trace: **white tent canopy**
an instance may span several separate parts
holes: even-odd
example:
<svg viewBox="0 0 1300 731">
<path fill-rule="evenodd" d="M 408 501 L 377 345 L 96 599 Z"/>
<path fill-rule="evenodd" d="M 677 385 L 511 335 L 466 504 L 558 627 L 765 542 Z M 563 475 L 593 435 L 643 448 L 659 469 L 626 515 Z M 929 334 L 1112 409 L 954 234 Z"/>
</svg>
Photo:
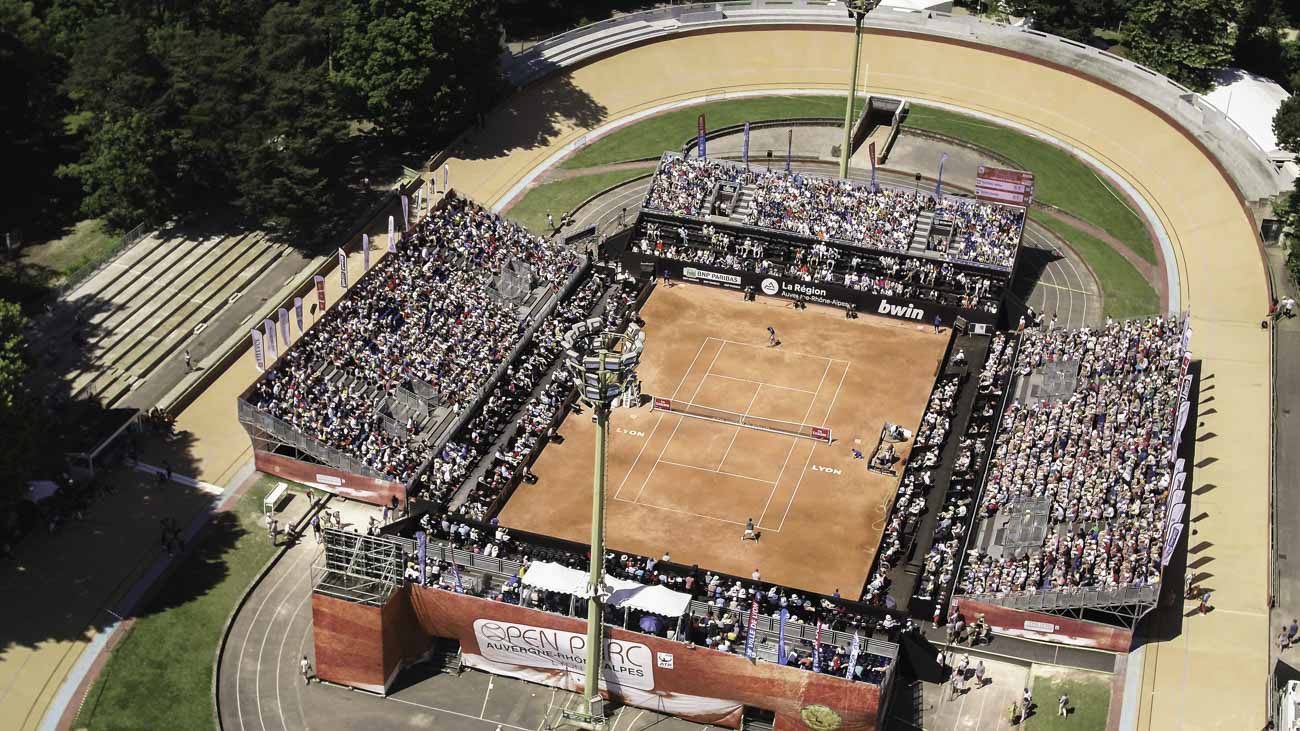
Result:
<svg viewBox="0 0 1300 731">
<path fill-rule="evenodd" d="M 681 617 L 688 609 L 691 598 L 689 594 L 674 591 L 658 585 L 643 585 L 636 582 L 604 576 L 604 593 L 608 595 L 606 603 L 619 608 L 625 607 L 673 618 Z M 538 561 L 531 563 L 521 580 L 523 584 L 534 588 L 568 594 L 586 598 L 588 594 L 588 572 L 570 568 L 555 563 Z"/>
</svg>

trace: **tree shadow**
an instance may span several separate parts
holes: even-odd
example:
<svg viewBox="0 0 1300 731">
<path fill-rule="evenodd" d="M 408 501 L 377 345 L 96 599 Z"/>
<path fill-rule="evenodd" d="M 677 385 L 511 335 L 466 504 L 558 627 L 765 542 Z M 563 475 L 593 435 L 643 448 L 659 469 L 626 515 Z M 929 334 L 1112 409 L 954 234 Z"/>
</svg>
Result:
<svg viewBox="0 0 1300 731">
<path fill-rule="evenodd" d="M 561 73 L 512 95 L 503 103 L 486 115 L 484 125 L 470 130 L 456 147 L 455 154 L 469 160 L 486 160 L 501 157 L 516 149 L 532 149 L 544 146 L 569 129 L 590 130 L 602 124 L 608 116 L 608 110 L 585 91 L 574 85 L 570 73 Z"/>
</svg>

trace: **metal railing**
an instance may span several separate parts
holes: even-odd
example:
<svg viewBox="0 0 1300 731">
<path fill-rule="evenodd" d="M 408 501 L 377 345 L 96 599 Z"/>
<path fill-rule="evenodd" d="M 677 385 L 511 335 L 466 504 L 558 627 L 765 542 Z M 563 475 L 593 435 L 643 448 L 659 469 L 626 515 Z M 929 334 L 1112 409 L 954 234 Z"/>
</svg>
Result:
<svg viewBox="0 0 1300 731">
<path fill-rule="evenodd" d="M 402 581 L 404 557 L 402 544 L 388 537 L 359 534 L 331 528 L 324 531 L 324 547 L 312 565 L 312 578 L 315 591 L 358 603 L 377 605 L 384 604 L 393 590 Z"/>
<path fill-rule="evenodd" d="M 330 447 L 299 430 L 279 418 L 258 409 L 243 399 L 238 399 L 237 404 L 237 417 L 240 422 L 266 433 L 280 442 L 312 456 L 327 465 L 358 474 L 378 479 L 386 479 L 375 470 L 361 461 L 334 448 Z"/>
<path fill-rule="evenodd" d="M 1080 589 L 1042 592 L 1019 592 L 972 594 L 959 595 L 961 599 L 979 601 L 1008 608 L 1031 611 L 1050 611 L 1054 610 L 1098 608 L 1113 606 L 1142 605 L 1154 603 L 1159 596 L 1160 584 L 1138 587 L 1128 587 L 1105 590 Z"/>
</svg>

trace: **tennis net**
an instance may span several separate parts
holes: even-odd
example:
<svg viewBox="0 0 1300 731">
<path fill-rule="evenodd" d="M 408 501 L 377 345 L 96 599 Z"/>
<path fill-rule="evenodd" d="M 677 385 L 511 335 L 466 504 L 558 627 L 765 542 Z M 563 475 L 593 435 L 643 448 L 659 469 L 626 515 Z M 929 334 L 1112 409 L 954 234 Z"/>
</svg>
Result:
<svg viewBox="0 0 1300 731">
<path fill-rule="evenodd" d="M 677 414 L 684 416 L 740 426 L 753 429 L 811 439 L 829 444 L 832 440 L 831 428 L 827 427 L 760 417 L 723 410 L 678 400 L 657 397 L 652 400 L 652 410 Z"/>
</svg>

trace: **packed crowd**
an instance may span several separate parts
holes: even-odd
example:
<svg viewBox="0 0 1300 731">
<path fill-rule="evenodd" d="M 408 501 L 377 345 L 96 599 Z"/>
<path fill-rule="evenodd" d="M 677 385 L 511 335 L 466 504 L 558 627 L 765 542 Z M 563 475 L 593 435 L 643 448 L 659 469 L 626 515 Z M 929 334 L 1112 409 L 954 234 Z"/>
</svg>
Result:
<svg viewBox="0 0 1300 731">
<path fill-rule="evenodd" d="M 921 211 L 933 210 L 936 222 L 951 227 L 951 235 L 931 236 L 928 247 L 952 259 L 1010 268 L 1014 261 L 1024 218 L 1023 210 L 950 195 L 937 199 L 928 192 L 883 188 L 842 180 L 775 171 L 754 171 L 723 161 L 665 157 L 652 182 L 643 207 L 679 216 L 699 217 L 707 213 L 711 194 L 723 183 L 746 187 L 751 198 L 742 220 L 747 224 L 826 241 L 836 241 L 886 252 L 902 253 L 909 250 Z"/>
<path fill-rule="evenodd" d="M 254 406 L 332 448 L 357 459 L 387 478 L 406 481 L 428 456 L 428 447 L 408 431 L 386 429 L 383 411 L 388 393 L 416 378 L 426 382 L 457 412 L 474 401 L 501 361 L 508 356 L 528 324 L 511 304 L 492 294 L 495 277 L 511 262 L 525 262 L 535 283 L 562 284 L 574 270 L 577 260 L 572 250 L 550 243 L 468 201 L 454 200 L 419 223 L 400 243 L 396 252 L 382 258 L 322 320 L 299 340 L 257 383 L 250 400 Z"/>
<path fill-rule="evenodd" d="M 710 225 L 693 232 L 682 226 L 673 229 L 651 222 L 644 227 L 642 237 L 634 244 L 640 252 L 675 260 L 808 282 L 837 284 L 861 291 L 902 298 L 932 301 L 974 310 L 997 312 L 998 300 L 992 279 L 960 270 L 947 262 L 936 262 L 913 258 L 845 250 L 822 242 L 807 247 L 766 242 L 748 236 L 739 237 Z"/>
<path fill-rule="evenodd" d="M 478 521 L 485 520 L 525 473 L 539 446 L 548 439 L 567 404 L 573 382 L 567 370 L 555 367 L 554 374 L 537 395 L 531 395 L 562 355 L 561 340 L 574 323 L 588 318 L 603 296 L 608 294 L 603 313 L 609 327 L 619 327 L 634 296 L 634 292 L 618 287 L 610 289 L 606 276 L 597 273 L 581 285 L 575 293 L 559 306 L 538 330 L 528 349 L 500 382 L 478 415 L 455 440 L 468 446 L 471 457 L 462 467 L 431 478 L 428 482 L 437 504 L 445 504 L 450 493 L 461 485 L 472 465 L 486 461 L 484 474 L 476 480 L 463 502 L 455 508 L 455 514 Z M 503 444 L 497 444 L 513 422 L 515 426 Z"/>
<path fill-rule="evenodd" d="M 975 506 L 983 470 L 1005 392 L 1011 378 L 1015 348 L 1014 338 L 999 332 L 992 339 L 985 363 L 977 378 L 977 391 L 965 432 L 960 439 L 944 499 L 916 587 L 915 595 L 926 600 L 934 600 L 936 612 L 942 607 L 953 587 L 962 548 L 974 521 Z"/>
<path fill-rule="evenodd" d="M 935 219 L 952 221 L 954 230 L 951 237 L 943 241 L 941 250 L 950 258 L 1011 268 L 1015 260 L 1016 246 L 1024 220 L 1024 209 L 985 203 L 969 199 L 946 196 L 935 205 Z"/>
<path fill-rule="evenodd" d="M 910 618 L 900 622 L 891 615 L 880 618 L 851 611 L 838 598 L 801 593 L 757 580 L 744 581 L 673 563 L 666 553 L 659 559 L 607 552 L 604 570 L 610 576 L 651 585 L 658 585 L 691 595 L 701 604 L 681 626 L 681 637 L 674 622 L 663 626 L 656 634 L 725 652 L 743 654 L 749 609 L 756 598 L 761 616 L 777 618 L 783 608 L 787 611 L 787 651 L 784 664 L 812 670 L 814 643 L 793 639 L 799 626 L 822 623 L 823 629 L 859 635 L 863 643 L 858 662 L 849 667 L 847 649 L 824 642 L 818 659 L 819 671 L 879 684 L 890 665 L 886 658 L 867 654 L 865 641 L 876 634 L 896 641 L 901 633 L 920 631 Z M 520 562 L 521 570 L 499 587 L 481 586 L 477 593 L 490 598 L 558 613 L 585 610 L 585 601 L 570 602 L 569 595 L 527 587 L 519 580 L 533 561 L 549 561 L 585 571 L 588 556 L 560 548 L 537 546 L 518 540 L 493 519 L 486 525 L 446 515 L 436 518 L 427 514 L 420 519 L 423 530 L 461 550 Z M 455 590 L 452 566 L 430 558 L 426 569 L 429 584 Z M 607 607 L 606 623 L 636 627 L 638 615 Z M 414 556 L 408 558 L 406 577 L 417 581 L 420 571 Z"/>
<path fill-rule="evenodd" d="M 1067 399 L 1054 403 L 1012 403 L 1000 424 L 983 501 L 978 511 L 981 519 L 993 519 L 999 511 L 1024 499 L 1049 502 L 1049 529 L 1040 549 L 997 558 L 973 551 L 962 573 L 961 586 L 965 593 L 1061 591 L 1080 588 L 1107 589 L 1148 585 L 1160 581 L 1160 558 L 1172 468 L 1171 437 L 1181 371 L 1181 322 L 1167 316 L 1071 331 L 1030 329 L 1024 335 L 1015 370 L 1021 377 L 1050 362 L 1078 362 L 1078 387 Z"/>
</svg>

